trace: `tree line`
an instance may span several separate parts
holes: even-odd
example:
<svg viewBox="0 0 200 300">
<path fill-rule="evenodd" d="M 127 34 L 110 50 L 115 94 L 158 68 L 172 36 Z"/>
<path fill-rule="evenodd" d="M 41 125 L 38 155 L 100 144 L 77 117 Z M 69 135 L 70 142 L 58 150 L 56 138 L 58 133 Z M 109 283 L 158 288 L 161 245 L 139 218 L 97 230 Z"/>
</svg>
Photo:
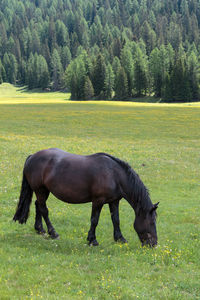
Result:
<svg viewBox="0 0 200 300">
<path fill-rule="evenodd" d="M 153 95 L 168 101 L 187 101 L 200 99 L 200 38 L 199 34 L 200 14 L 200 4 L 198 0 L 59 0 L 2 0 L 0 4 L 0 83 L 5 82 L 24 84 L 30 89 L 37 88 L 57 90 L 64 89 L 70 91 L 72 99 L 117 99 L 124 100 L 138 96 Z"/>
</svg>

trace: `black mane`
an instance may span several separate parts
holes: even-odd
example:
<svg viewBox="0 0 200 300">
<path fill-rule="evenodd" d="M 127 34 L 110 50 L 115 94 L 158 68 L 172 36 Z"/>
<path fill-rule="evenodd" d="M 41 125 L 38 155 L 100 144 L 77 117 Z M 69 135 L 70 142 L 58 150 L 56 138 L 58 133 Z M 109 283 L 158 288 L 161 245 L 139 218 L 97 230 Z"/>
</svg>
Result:
<svg viewBox="0 0 200 300">
<path fill-rule="evenodd" d="M 146 187 L 142 181 L 139 176 L 132 168 L 128 163 L 107 153 L 98 153 L 109 157 L 115 161 L 124 169 L 127 174 L 130 187 L 130 195 L 129 193 L 130 200 L 134 201 L 135 206 L 139 209 L 141 208 L 142 210 L 146 212 L 150 210 L 151 209 L 153 205 L 150 198 L 148 189 Z"/>
</svg>

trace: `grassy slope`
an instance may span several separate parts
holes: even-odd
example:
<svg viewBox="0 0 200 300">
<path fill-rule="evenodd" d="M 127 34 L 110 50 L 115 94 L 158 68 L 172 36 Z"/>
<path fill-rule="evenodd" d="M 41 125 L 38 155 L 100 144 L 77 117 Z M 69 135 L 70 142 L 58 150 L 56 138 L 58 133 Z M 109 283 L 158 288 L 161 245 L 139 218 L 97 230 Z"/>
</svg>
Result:
<svg viewBox="0 0 200 300">
<path fill-rule="evenodd" d="M 6 84 L 0 85 L 0 256 L 0 294 L 2 298 L 67 299 L 198 299 L 200 292 L 199 284 L 200 278 L 199 265 L 200 257 L 199 250 L 200 200 L 199 168 L 200 162 L 199 152 L 200 146 L 200 108 L 198 103 L 182 105 L 143 104 L 103 102 L 74 102 L 66 101 L 66 95 L 57 93 L 26 93 Z M 87 247 L 86 238 L 89 227 L 91 204 L 73 206 L 60 202 L 51 195 L 48 202 L 51 220 L 61 237 L 58 241 L 36 235 L 33 229 L 34 217 L 34 205 L 32 205 L 30 218 L 24 227 L 11 222 L 18 199 L 23 165 L 26 157 L 31 153 L 48 147 L 58 147 L 68 151 L 83 154 L 105 151 L 128 161 L 139 174 L 150 190 L 153 203 L 160 201 L 158 223 L 159 246 L 155 249 L 141 249 L 137 236 L 132 227 L 134 213 L 125 200 L 121 201 L 120 210 L 122 232 L 129 241 L 128 245 L 115 244 L 112 238 L 112 227 L 108 207 L 104 207 L 97 230 L 97 236 L 100 246 L 95 248 Z"/>
</svg>

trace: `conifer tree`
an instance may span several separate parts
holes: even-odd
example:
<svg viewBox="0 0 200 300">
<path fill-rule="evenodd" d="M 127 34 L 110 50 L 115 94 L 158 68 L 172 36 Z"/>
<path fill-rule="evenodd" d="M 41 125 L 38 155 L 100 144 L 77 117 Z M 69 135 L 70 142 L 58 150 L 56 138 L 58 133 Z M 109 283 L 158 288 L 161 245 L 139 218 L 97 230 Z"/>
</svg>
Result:
<svg viewBox="0 0 200 300">
<path fill-rule="evenodd" d="M 117 75 L 117 74 L 119 71 L 121 67 L 121 64 L 119 59 L 116 55 L 113 60 L 112 67 L 113 70 L 115 75 Z"/>
<path fill-rule="evenodd" d="M 63 80 L 63 70 L 59 53 L 58 52 L 55 48 L 53 51 L 53 52 L 51 60 L 52 74 L 53 89 L 56 90 L 62 88 Z"/>
<path fill-rule="evenodd" d="M 42 55 L 40 55 L 36 57 L 37 61 L 36 66 L 37 64 L 37 75 L 38 79 L 37 86 L 39 88 L 45 89 L 44 88 L 48 87 L 49 83 L 49 74 L 48 67 L 47 63 L 45 59 Z"/>
<path fill-rule="evenodd" d="M 200 73 L 199 62 L 197 57 L 194 51 L 192 51 L 187 60 L 187 68 L 189 76 L 189 83 L 192 95 L 192 99 L 197 100 L 200 98 L 200 91 L 199 87 L 200 81 Z"/>
<path fill-rule="evenodd" d="M 104 93 L 104 89 L 105 75 L 105 71 L 106 67 L 104 59 L 102 55 L 103 54 L 98 54 L 94 62 L 94 65 L 92 77 L 92 83 L 94 88 L 95 96 L 98 97 Z"/>
<path fill-rule="evenodd" d="M 160 56 L 160 52 L 158 48 L 157 47 L 153 49 L 150 55 L 149 62 L 149 68 L 151 76 L 151 79 L 152 89 L 155 94 L 156 97 L 161 97 L 161 92 L 163 84 L 162 78 L 162 74 Z"/>
<path fill-rule="evenodd" d="M 85 57 L 81 54 L 74 60 L 70 63 L 65 72 L 65 84 L 66 88 L 70 90 L 71 94 L 71 99 L 81 100 L 85 99 L 86 95 L 85 94 L 85 84 L 87 76 L 87 72 L 84 60 L 83 57 Z"/>
<path fill-rule="evenodd" d="M 147 63 L 145 60 L 145 56 L 144 58 L 141 50 L 138 46 L 137 48 L 134 61 L 134 89 L 137 96 L 142 96 L 143 94 L 146 95 L 148 85 L 147 70 Z"/>
<path fill-rule="evenodd" d="M 10 53 L 5 53 L 3 59 L 3 65 L 5 70 L 6 76 L 6 80 L 10 83 L 16 84 L 17 68 L 18 67 L 16 59 L 14 55 Z"/>
<path fill-rule="evenodd" d="M 133 84 L 134 68 L 134 64 L 133 57 L 131 51 L 131 47 L 130 49 L 129 45 L 125 45 L 121 52 L 121 65 L 122 65 L 124 70 L 126 73 L 127 80 L 128 84 L 128 96 L 131 97 L 132 95 Z"/>
<path fill-rule="evenodd" d="M 61 51 L 61 60 L 64 71 L 69 64 L 71 60 L 72 59 L 70 50 L 68 46 L 64 46 Z"/>
<path fill-rule="evenodd" d="M 93 99 L 94 95 L 94 89 L 91 81 L 89 77 L 90 76 L 86 76 L 84 87 L 84 98 L 85 100 L 89 100 Z"/>
<path fill-rule="evenodd" d="M 1 58 L 0 60 L 0 73 L 1 83 L 6 81 L 6 73 L 3 65 L 1 61 Z"/>
<path fill-rule="evenodd" d="M 26 74 L 26 79 L 25 83 L 27 84 L 29 89 L 33 89 L 36 85 L 37 79 L 35 72 L 35 66 L 34 57 L 32 53 L 31 53 L 27 63 Z"/>
<path fill-rule="evenodd" d="M 171 87 L 173 98 L 174 101 L 177 102 L 189 101 L 191 98 L 191 91 L 189 83 L 189 75 L 186 68 L 185 62 L 183 59 L 179 58 L 177 58 L 173 69 L 170 77 L 171 83 Z"/>
<path fill-rule="evenodd" d="M 173 100 L 173 88 L 172 81 L 169 74 L 167 72 L 165 75 L 165 79 L 164 83 L 162 87 L 162 96 L 163 100 L 167 101 L 168 102 L 172 102 Z"/>
<path fill-rule="evenodd" d="M 115 78 L 113 70 L 111 64 L 108 64 L 108 66 L 106 66 L 105 78 L 104 85 L 105 95 L 106 99 L 111 99 L 113 95 L 114 85 Z"/>
<path fill-rule="evenodd" d="M 115 88 L 115 98 L 118 100 L 125 100 L 127 99 L 129 95 L 128 94 L 128 81 L 126 73 L 123 67 L 121 67 L 118 73 L 117 75 L 116 73 Z"/>
</svg>

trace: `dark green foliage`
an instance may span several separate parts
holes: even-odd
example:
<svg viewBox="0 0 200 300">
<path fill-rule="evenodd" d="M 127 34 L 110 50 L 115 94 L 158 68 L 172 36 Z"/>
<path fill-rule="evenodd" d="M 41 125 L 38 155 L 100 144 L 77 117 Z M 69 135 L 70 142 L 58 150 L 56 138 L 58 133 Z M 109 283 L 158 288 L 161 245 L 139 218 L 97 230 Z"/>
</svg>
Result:
<svg viewBox="0 0 200 300">
<path fill-rule="evenodd" d="M 0 61 L 0 83 L 4 82 L 5 80 L 6 82 L 6 75 L 4 67 L 1 61 L 1 58 Z"/>
<path fill-rule="evenodd" d="M 147 62 L 140 48 L 138 47 L 136 51 L 134 62 L 134 88 L 136 96 L 139 96 L 146 95 L 148 86 L 147 69 Z"/>
<path fill-rule="evenodd" d="M 127 80 L 128 96 L 131 97 L 132 95 L 133 84 L 134 76 L 134 63 L 133 56 L 131 50 L 131 48 L 129 44 L 128 44 L 126 45 L 125 45 L 121 52 L 121 64 L 123 67 L 126 74 Z"/>
<path fill-rule="evenodd" d="M 91 86 L 89 86 L 90 84 L 88 80 L 88 77 L 86 77 L 88 72 L 86 62 L 87 64 L 87 59 L 85 56 L 85 52 L 81 52 L 79 56 L 71 62 L 69 66 L 67 68 L 65 74 L 65 79 L 67 87 L 70 89 L 71 94 L 71 98 L 77 100 L 86 99 L 86 95 L 87 97 L 88 95 L 92 97 L 94 93 Z"/>
<path fill-rule="evenodd" d="M 51 85 L 54 90 L 66 89 L 72 92 L 72 98 L 85 98 L 84 86 L 91 82 L 94 90 L 95 99 L 110 98 L 130 98 L 136 95 L 151 94 L 172 101 L 200 100 L 200 75 L 199 71 L 200 65 L 199 53 L 200 45 L 199 31 L 200 21 L 200 6 L 196 0 L 176 1 L 172 0 L 166 1 L 114 0 L 83 0 L 47 0 L 43 1 L 3 0 L 0 4 L 0 81 L 7 81 L 13 83 L 27 84 L 29 88 L 44 88 Z M 81 64 L 76 61 L 83 49 L 87 52 L 83 60 L 87 57 L 87 62 Z M 118 90 L 116 83 L 121 75 L 125 86 L 124 92 Z M 71 70 L 71 79 L 65 80 L 64 75 L 66 68 Z M 74 60 L 78 73 L 73 75 Z M 184 79 L 184 83 L 179 82 Z"/>
<path fill-rule="evenodd" d="M 89 77 L 87 76 L 85 80 L 84 89 L 84 99 L 86 100 L 90 99 L 89 100 L 93 99 L 94 95 L 94 89 L 91 81 Z"/>
<path fill-rule="evenodd" d="M 178 58 L 175 63 L 170 79 L 169 83 L 169 87 L 172 92 L 171 100 L 177 102 L 188 101 L 190 98 L 191 100 L 191 91 L 189 83 L 189 74 L 187 71 L 185 62 L 179 58 Z"/>
<path fill-rule="evenodd" d="M 151 78 L 152 88 L 153 92 L 154 92 L 156 97 L 161 97 L 161 92 L 163 84 L 162 76 L 163 78 L 163 76 L 161 68 L 160 53 L 159 49 L 156 47 L 151 53 L 149 60 L 149 69 Z"/>
<path fill-rule="evenodd" d="M 56 48 L 55 50 L 54 48 L 51 61 L 52 72 L 52 76 L 53 88 L 54 90 L 58 90 L 58 89 L 62 88 L 63 78 L 63 68 L 61 63 L 61 59 L 59 54 Z"/>
<path fill-rule="evenodd" d="M 111 65 L 109 63 L 107 67 L 106 66 L 105 77 L 104 84 L 105 96 L 107 99 L 111 99 L 113 95 L 114 87 L 114 82 L 115 76 Z"/>
<path fill-rule="evenodd" d="M 128 96 L 128 81 L 126 73 L 123 67 L 121 67 L 119 71 L 116 75 L 115 84 L 115 95 L 116 99 L 120 99 L 123 100 L 127 98 Z"/>
<path fill-rule="evenodd" d="M 49 84 L 49 75 L 47 63 L 45 59 L 42 55 L 37 55 L 37 53 L 36 52 L 33 56 L 32 52 L 31 54 L 27 64 L 27 68 L 25 73 L 26 83 L 28 85 L 29 89 L 38 88 L 42 88 L 42 89 L 46 88 Z M 23 69 L 23 64 L 22 67 Z"/>
<path fill-rule="evenodd" d="M 7 81 L 14 84 L 16 83 L 17 69 L 17 62 L 15 57 L 12 53 L 8 53 L 6 52 L 3 57 L 3 64 L 4 68 L 6 75 L 5 73 L 6 81 Z"/>
<path fill-rule="evenodd" d="M 104 88 L 105 78 L 106 67 L 105 63 L 104 58 L 100 53 L 95 60 L 94 63 L 94 65 L 92 77 L 92 81 L 94 89 L 95 95 L 97 97 L 101 95 L 102 96 L 104 92 Z"/>
</svg>

